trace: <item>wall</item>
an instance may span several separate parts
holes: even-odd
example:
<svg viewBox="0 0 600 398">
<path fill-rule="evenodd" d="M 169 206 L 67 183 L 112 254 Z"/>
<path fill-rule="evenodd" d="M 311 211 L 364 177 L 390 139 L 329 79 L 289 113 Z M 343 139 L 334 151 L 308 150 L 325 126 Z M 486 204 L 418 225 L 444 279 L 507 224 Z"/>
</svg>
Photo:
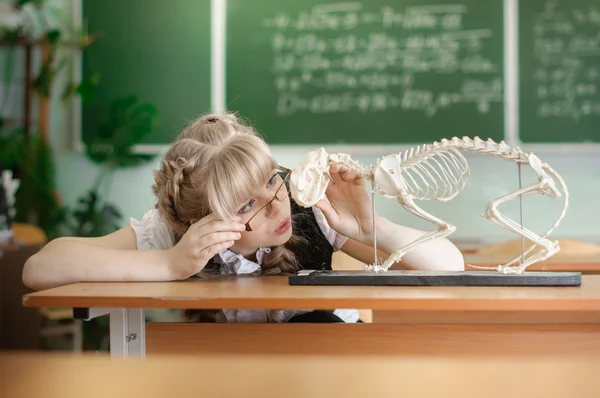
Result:
<svg viewBox="0 0 600 398">
<path fill-rule="evenodd" d="M 485 209 L 488 201 L 518 188 L 517 166 L 499 159 L 478 155 L 468 157 L 472 171 L 471 177 L 464 191 L 448 204 L 427 202 L 419 204 L 427 211 L 457 226 L 457 230 L 450 238 L 458 242 L 492 242 L 513 239 L 517 236 L 479 216 Z M 580 147 L 576 150 L 560 147 L 535 152 L 562 174 L 570 190 L 570 205 L 565 218 L 553 236 L 564 237 L 600 242 L 600 215 L 596 210 L 596 198 L 600 197 L 600 150 Z M 72 109 L 62 105 L 58 99 L 54 99 L 52 118 L 52 139 L 57 151 L 57 182 L 66 202 L 72 204 L 91 184 L 98 170 L 83 155 L 71 149 L 73 126 Z M 155 204 L 151 191 L 152 171 L 158 161 L 139 168 L 119 171 L 113 180 L 108 199 L 117 204 L 125 216 L 139 218 Z M 563 201 L 536 196 L 523 198 L 523 220 L 526 227 L 540 233 L 546 230 L 559 215 Z M 377 211 L 382 215 L 396 222 L 415 227 L 431 230 L 434 226 L 409 214 L 397 204 L 379 196 L 376 200 Z M 294 167 L 303 154 L 304 149 L 284 148 L 274 148 L 275 157 L 285 165 Z M 370 155 L 351 153 L 355 159 L 362 163 L 374 163 L 377 157 L 389 153 L 381 151 Z M 518 200 L 502 206 L 509 217 L 518 220 L 519 210 Z M 532 182 L 532 171 L 524 167 L 522 171 L 523 186 Z M 71 0 L 53 0 L 58 4 L 63 4 L 65 12 L 72 12 Z"/>
<path fill-rule="evenodd" d="M 454 240 L 492 242 L 514 239 L 515 235 L 479 216 L 486 210 L 487 201 L 518 189 L 518 171 L 516 165 L 494 158 L 476 155 L 468 157 L 472 173 L 464 191 L 450 203 L 428 202 L 419 203 L 425 210 L 457 226 L 457 230 L 452 236 Z M 600 156 L 596 153 L 577 152 L 537 153 L 564 177 L 570 192 L 570 204 L 566 216 L 553 236 L 574 238 L 600 242 L 600 216 L 594 204 L 600 196 Z M 124 215 L 139 218 L 155 204 L 151 189 L 153 168 L 158 165 L 158 161 L 136 169 L 120 171 L 115 177 L 109 200 L 119 205 Z M 72 203 L 91 182 L 97 170 L 83 156 L 73 153 L 64 153 L 58 159 L 58 184 L 66 200 Z M 539 233 L 545 231 L 559 215 L 563 201 L 546 197 L 534 196 L 523 198 L 523 220 L 525 226 Z M 434 226 L 410 214 L 392 200 L 376 197 L 376 208 L 378 213 L 396 222 L 415 227 L 431 230 Z M 302 152 L 287 149 L 274 151 L 276 158 L 285 165 L 294 166 L 301 158 Z M 519 220 L 519 205 L 517 199 L 501 207 L 509 217 Z M 532 182 L 532 170 L 523 167 L 522 174 L 522 185 Z M 358 162 L 367 164 L 375 162 L 375 157 L 357 157 Z"/>
</svg>

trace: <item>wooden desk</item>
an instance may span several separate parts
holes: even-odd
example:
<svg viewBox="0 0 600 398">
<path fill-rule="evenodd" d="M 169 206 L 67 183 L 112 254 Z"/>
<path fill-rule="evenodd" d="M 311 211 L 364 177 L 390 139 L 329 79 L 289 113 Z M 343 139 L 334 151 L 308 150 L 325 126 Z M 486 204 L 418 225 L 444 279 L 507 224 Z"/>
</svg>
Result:
<svg viewBox="0 0 600 398">
<path fill-rule="evenodd" d="M 279 397 L 300 398 L 328 398 L 334 396 L 349 398 L 381 397 L 472 398 L 514 398 L 529 397 L 562 398 L 566 397 L 593 398 L 600 396 L 600 385 L 597 381 L 597 370 L 600 365 L 600 358 L 529 358 L 516 362 L 505 359 L 472 358 L 468 360 L 458 357 L 434 358 L 402 358 L 349 356 L 345 357 L 271 356 L 236 356 L 235 361 L 232 357 L 210 356 L 186 357 L 160 356 L 139 360 L 131 359 L 126 361 L 99 357 L 46 354 L 9 355 L 0 353 L 0 396 L 10 398 L 32 397 L 55 398 L 85 397 L 90 398 L 142 397 L 147 398 L 163 397 L 194 398 L 201 396 L 259 398 Z"/>
<path fill-rule="evenodd" d="M 575 355 L 600 355 L 600 276 L 583 275 L 581 287 L 413 287 L 289 286 L 286 277 L 223 277 L 175 282 L 141 283 L 80 283 L 25 295 L 24 302 L 25 307 L 84 307 L 90 309 L 90 317 L 109 313 L 111 322 L 111 352 L 115 355 L 145 355 L 148 337 L 148 353 L 213 354 L 298 354 L 426 356 L 464 355 L 471 356 L 515 356 L 546 355 L 564 357 Z M 365 308 L 373 310 L 373 324 L 226 324 L 144 323 L 143 308 L 237 308 L 304 309 Z"/>
<path fill-rule="evenodd" d="M 527 271 L 568 272 L 580 272 L 587 275 L 600 275 L 600 257 L 597 256 L 593 257 L 574 257 L 566 259 L 555 259 L 551 258 L 545 261 L 536 263 L 527 268 Z M 499 258 L 495 256 L 492 260 L 488 257 L 472 254 L 464 254 L 465 264 L 472 264 L 478 266 L 494 266 L 511 261 L 514 257 Z M 464 270 L 471 271 L 476 271 L 481 269 L 466 266 Z"/>
</svg>

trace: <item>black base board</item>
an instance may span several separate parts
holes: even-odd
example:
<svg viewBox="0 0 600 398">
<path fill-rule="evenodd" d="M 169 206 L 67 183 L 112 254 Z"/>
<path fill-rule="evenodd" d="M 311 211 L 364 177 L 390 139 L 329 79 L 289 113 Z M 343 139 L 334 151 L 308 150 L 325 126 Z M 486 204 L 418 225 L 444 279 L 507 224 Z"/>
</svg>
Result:
<svg viewBox="0 0 600 398">
<path fill-rule="evenodd" d="M 289 277 L 289 285 L 332 285 L 355 286 L 581 286 L 581 272 L 525 272 L 521 274 L 504 274 L 494 271 L 428 271 L 406 270 L 391 270 L 381 273 L 370 271 L 312 270 L 303 270 Z"/>
</svg>

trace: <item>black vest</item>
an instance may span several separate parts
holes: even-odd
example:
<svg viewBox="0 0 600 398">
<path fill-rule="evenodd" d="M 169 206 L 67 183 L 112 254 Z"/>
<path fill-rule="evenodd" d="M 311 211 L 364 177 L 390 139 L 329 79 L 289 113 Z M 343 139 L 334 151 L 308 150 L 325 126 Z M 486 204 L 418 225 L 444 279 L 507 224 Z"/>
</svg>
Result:
<svg viewBox="0 0 600 398">
<path fill-rule="evenodd" d="M 292 250 L 298 259 L 302 269 L 319 270 L 331 270 L 332 256 L 334 251 L 333 247 L 326 238 L 318 224 L 312 208 L 305 208 L 299 205 L 290 197 L 292 221 L 294 228 L 294 234 L 305 238 L 307 243 Z"/>
</svg>

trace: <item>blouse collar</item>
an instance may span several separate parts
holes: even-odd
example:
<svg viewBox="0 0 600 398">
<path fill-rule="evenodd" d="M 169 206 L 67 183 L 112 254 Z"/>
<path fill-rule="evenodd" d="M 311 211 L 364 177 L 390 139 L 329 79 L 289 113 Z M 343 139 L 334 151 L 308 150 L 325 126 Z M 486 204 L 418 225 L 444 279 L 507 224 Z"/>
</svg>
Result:
<svg viewBox="0 0 600 398">
<path fill-rule="evenodd" d="M 241 254 L 237 254 L 228 249 L 220 252 L 214 258 L 215 263 L 219 264 L 221 273 L 225 275 L 230 274 L 238 274 L 236 275 L 247 274 L 260 273 L 263 260 L 265 255 L 271 252 L 271 248 L 267 247 L 260 247 L 256 253 L 256 262 L 244 258 Z"/>
</svg>

